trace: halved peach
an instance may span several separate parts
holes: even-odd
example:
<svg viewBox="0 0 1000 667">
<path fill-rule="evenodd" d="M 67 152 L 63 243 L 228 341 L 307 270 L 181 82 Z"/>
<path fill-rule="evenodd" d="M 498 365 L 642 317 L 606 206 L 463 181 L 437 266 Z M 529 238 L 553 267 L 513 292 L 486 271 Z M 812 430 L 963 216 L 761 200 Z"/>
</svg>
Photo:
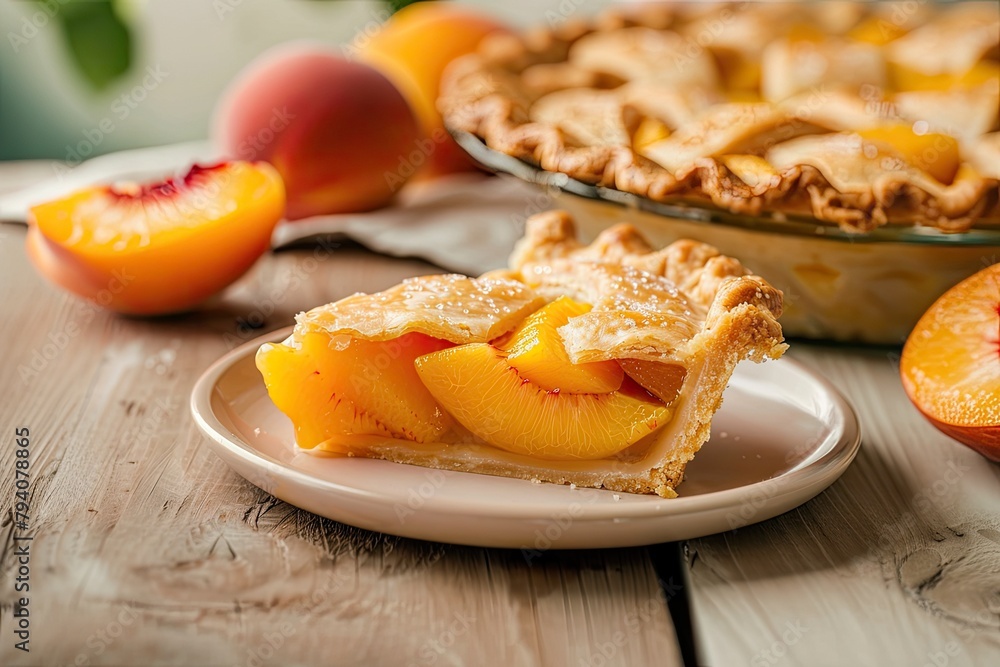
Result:
<svg viewBox="0 0 1000 667">
<path fill-rule="evenodd" d="M 146 185 L 130 183 L 87 188 L 57 200 L 35 206 L 30 210 L 26 252 L 40 273 L 62 287 L 101 306 L 124 313 L 146 315 L 180 312 L 195 306 L 236 280 L 268 249 L 272 232 L 284 212 L 284 186 L 275 169 L 264 163 L 231 162 L 208 167 L 194 166 L 184 177 Z"/>
<path fill-rule="evenodd" d="M 451 421 L 421 382 L 414 368 L 414 359 L 448 347 L 453 344 L 419 333 L 410 333 L 389 341 L 375 342 L 341 336 L 332 338 L 320 333 L 308 333 L 299 337 L 297 345 L 266 344 L 257 352 L 256 361 L 273 403 L 291 419 L 295 427 L 296 441 L 301 448 L 312 448 L 322 445 L 325 450 L 336 451 L 346 436 L 373 435 L 405 439 L 418 442 L 433 442 L 447 430 Z"/>
<path fill-rule="evenodd" d="M 991 460 L 1000 462 L 1000 264 L 994 264 L 953 287 L 935 302 L 919 321 L 905 344 L 900 363 L 902 382 L 908 396 L 929 421 L 941 431 L 974 449 Z"/>
<path fill-rule="evenodd" d="M 459 423 L 487 443 L 510 452 L 550 460 L 601 459 L 618 453 L 666 423 L 673 416 L 669 407 L 631 383 L 618 391 L 598 394 L 574 394 L 542 389 L 522 376 L 506 360 L 506 353 L 489 344 L 475 342 L 419 357 L 415 362 L 418 375 L 433 396 Z"/>
<path fill-rule="evenodd" d="M 525 319 L 514 331 L 508 342 L 501 347 L 507 351 L 507 363 L 516 369 L 521 376 L 545 391 L 558 391 L 568 393 L 608 393 L 621 387 L 624 375 L 621 367 L 613 361 L 605 361 L 577 364 L 570 362 L 557 329 L 568 322 L 570 318 L 585 314 L 591 310 L 591 306 L 563 296 L 540 309 Z"/>
</svg>

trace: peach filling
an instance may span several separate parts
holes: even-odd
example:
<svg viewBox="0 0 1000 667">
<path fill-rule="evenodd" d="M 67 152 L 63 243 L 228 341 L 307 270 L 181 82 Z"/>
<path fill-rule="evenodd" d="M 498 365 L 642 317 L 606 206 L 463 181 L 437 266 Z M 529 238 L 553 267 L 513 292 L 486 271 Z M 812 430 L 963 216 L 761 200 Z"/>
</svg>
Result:
<svg viewBox="0 0 1000 667">
<path fill-rule="evenodd" d="M 437 440 L 449 429 L 451 421 L 420 381 L 414 368 L 414 360 L 426 354 L 444 349 L 452 344 L 418 333 L 410 333 L 389 341 L 375 342 L 340 336 L 331 338 L 321 333 L 308 333 L 299 338 L 297 347 L 283 344 L 263 345 L 257 354 L 256 363 L 263 376 L 272 402 L 293 421 L 298 445 L 307 449 L 326 444 L 333 449 L 344 436 L 371 435 L 425 442 Z"/>
<path fill-rule="evenodd" d="M 347 453 L 359 442 L 358 436 L 376 436 L 420 443 L 479 441 L 511 453 L 552 460 L 586 460 L 611 457 L 668 423 L 687 372 L 681 365 L 630 359 L 573 364 L 557 331 L 572 318 L 590 311 L 591 306 L 563 297 L 536 311 L 511 332 L 490 343 L 454 344 L 415 332 L 387 341 L 368 341 L 313 332 L 299 336 L 294 344 L 264 345 L 257 354 L 257 363 L 274 404 L 292 419 L 300 447 Z"/>
<path fill-rule="evenodd" d="M 960 166 L 959 146 L 956 139 L 947 135 L 935 133 L 917 134 L 910 125 L 898 123 L 858 132 L 863 139 L 897 153 L 904 161 L 924 171 L 943 184 L 952 184 Z"/>
<path fill-rule="evenodd" d="M 498 345 L 507 352 L 507 363 L 517 370 L 518 374 L 540 388 L 549 391 L 604 394 L 617 390 L 625 377 L 622 368 L 613 361 L 573 364 L 566 353 L 557 330 L 568 322 L 570 318 L 585 314 L 591 310 L 591 305 L 577 302 L 567 297 L 561 297 L 527 317 L 513 332 L 509 343 Z"/>
<path fill-rule="evenodd" d="M 647 147 L 669 137 L 670 131 L 666 124 L 654 117 L 644 117 L 636 128 L 632 137 L 632 144 L 634 149 L 641 154 Z"/>
<path fill-rule="evenodd" d="M 895 90 L 904 91 L 942 91 L 975 88 L 989 82 L 1000 79 L 1000 63 L 989 60 L 984 60 L 979 62 L 966 72 L 960 74 L 950 73 L 927 74 L 897 63 L 889 63 L 889 73 L 892 86 Z"/>
</svg>

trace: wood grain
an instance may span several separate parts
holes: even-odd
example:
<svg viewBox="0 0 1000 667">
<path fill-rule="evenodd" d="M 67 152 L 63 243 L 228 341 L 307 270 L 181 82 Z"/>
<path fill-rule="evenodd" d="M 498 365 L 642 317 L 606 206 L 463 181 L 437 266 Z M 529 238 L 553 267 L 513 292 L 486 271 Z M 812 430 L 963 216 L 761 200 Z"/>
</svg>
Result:
<svg viewBox="0 0 1000 667">
<path fill-rule="evenodd" d="M 0 228 L 0 338 L 5 354 L 0 376 L 0 665 L 92 664 L 97 665 L 680 665 L 677 643 L 649 551 L 644 549 L 546 554 L 528 563 L 516 552 L 453 547 L 384 536 L 346 527 L 287 506 L 238 477 L 209 452 L 188 416 L 187 398 L 195 379 L 210 362 L 239 343 L 289 323 L 295 312 L 360 289 L 375 290 L 434 268 L 419 262 L 383 259 L 354 248 L 309 249 L 270 255 L 220 300 L 197 315 L 151 321 L 108 316 L 57 292 L 38 279 L 23 258 L 23 228 Z M 857 461 L 826 493 L 780 518 L 686 544 L 687 583 L 700 666 L 782 665 L 983 666 L 1000 664 L 1000 468 L 928 427 L 902 394 L 897 373 L 898 350 L 827 347 L 795 342 L 790 355 L 821 372 L 841 389 L 860 414 L 865 439 Z M 14 600 L 11 507 L 14 460 L 10 435 L 18 424 L 32 428 L 32 653 L 13 651 L 11 617 Z M 27 182 L 48 170 L 0 163 L 0 189 Z"/>
<path fill-rule="evenodd" d="M 767 665 L 980 666 L 1000 664 L 1000 473 L 997 466 L 941 434 L 924 422 L 905 396 L 898 378 L 898 349 L 862 350 L 800 343 L 792 347 L 792 356 L 815 368 L 837 385 L 857 410 L 863 427 L 863 444 L 857 459 L 838 482 L 810 503 L 771 521 L 689 543 L 687 551 L 693 610 L 702 660 L 707 665 Z"/>
<path fill-rule="evenodd" d="M 12 613 L 16 567 L 12 544 L 13 446 L 0 447 L 0 664 L 5 665 L 570 665 L 680 665 L 676 639 L 655 573 L 644 548 L 592 553 L 549 553 L 528 563 L 521 553 L 445 546 L 370 533 L 325 520 L 282 503 L 235 475 L 208 449 L 189 416 L 187 402 L 194 380 L 214 359 L 241 342 L 290 323 L 294 313 L 360 289 L 377 290 L 435 268 L 421 262 L 385 259 L 355 248 L 324 247 L 269 255 L 221 300 L 196 315 L 149 320 L 114 317 L 55 291 L 35 276 L 22 251 L 24 228 L 7 226 L 0 244 L 0 298 L 5 307 L 2 336 L 7 361 L 0 370 L 3 438 L 10 443 L 15 426 L 30 426 L 32 437 L 31 653 L 13 650 Z"/>
</svg>

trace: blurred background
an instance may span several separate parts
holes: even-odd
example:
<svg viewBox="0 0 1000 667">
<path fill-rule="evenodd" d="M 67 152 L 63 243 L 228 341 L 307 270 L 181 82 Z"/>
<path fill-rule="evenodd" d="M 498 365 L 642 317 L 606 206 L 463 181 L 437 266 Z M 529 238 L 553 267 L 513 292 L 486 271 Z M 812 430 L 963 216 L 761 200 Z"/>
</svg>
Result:
<svg viewBox="0 0 1000 667">
<path fill-rule="evenodd" d="M 242 67 L 267 47 L 296 38 L 332 45 L 349 45 L 380 24 L 400 2 L 365 0 L 0 0 L 0 34 L 5 42 L 0 49 L 0 160 L 50 158 L 73 162 L 111 151 L 207 137 L 212 110 L 221 91 Z M 599 0 L 454 0 L 454 4 L 478 6 L 513 26 L 559 21 L 579 11 L 589 15 L 606 3 Z"/>
</svg>

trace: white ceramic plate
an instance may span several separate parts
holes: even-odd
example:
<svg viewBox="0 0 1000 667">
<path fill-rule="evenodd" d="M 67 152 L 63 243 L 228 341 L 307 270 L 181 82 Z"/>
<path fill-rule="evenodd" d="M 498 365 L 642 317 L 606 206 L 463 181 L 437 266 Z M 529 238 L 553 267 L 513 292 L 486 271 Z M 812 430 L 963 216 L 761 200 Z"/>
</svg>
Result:
<svg viewBox="0 0 1000 667">
<path fill-rule="evenodd" d="M 316 457 L 294 447 L 291 422 L 271 404 L 254 362 L 254 353 L 263 342 L 286 339 L 291 329 L 284 329 L 238 347 L 211 366 L 197 382 L 191 398 L 191 412 L 216 453 L 239 474 L 267 492 L 298 507 L 353 526 L 411 538 L 480 546 L 516 548 L 531 552 L 558 549 L 632 546 L 693 538 L 737 528 L 771 518 L 808 501 L 836 480 L 854 458 L 860 443 L 859 425 L 851 408 L 829 384 L 792 360 L 740 365 L 727 390 L 724 405 L 713 421 L 712 438 L 689 466 L 677 499 L 576 488 L 456 472 L 445 472 L 375 460 Z"/>
</svg>

